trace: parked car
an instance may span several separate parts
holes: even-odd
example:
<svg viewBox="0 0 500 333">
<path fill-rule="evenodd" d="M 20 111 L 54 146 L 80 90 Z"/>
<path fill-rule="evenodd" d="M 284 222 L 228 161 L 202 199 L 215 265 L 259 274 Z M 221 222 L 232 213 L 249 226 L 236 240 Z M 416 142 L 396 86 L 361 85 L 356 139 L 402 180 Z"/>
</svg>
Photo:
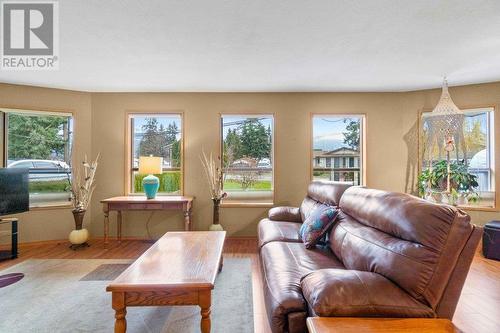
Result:
<svg viewBox="0 0 500 333">
<path fill-rule="evenodd" d="M 257 168 L 271 168 L 271 162 L 269 158 L 264 158 L 260 160 L 257 165 Z"/>
<path fill-rule="evenodd" d="M 29 159 L 24 160 L 8 161 L 7 168 L 29 168 L 29 176 L 30 180 L 42 181 L 46 181 L 69 180 L 71 173 L 71 169 L 67 163 L 62 161 L 51 160 Z"/>
</svg>

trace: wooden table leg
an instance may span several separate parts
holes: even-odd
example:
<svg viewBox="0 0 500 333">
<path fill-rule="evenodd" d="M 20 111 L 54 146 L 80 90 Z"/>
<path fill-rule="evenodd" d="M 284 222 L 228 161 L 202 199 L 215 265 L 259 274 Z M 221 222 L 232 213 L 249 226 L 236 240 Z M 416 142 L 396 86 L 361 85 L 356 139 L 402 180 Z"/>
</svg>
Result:
<svg viewBox="0 0 500 333">
<path fill-rule="evenodd" d="M 201 308 L 201 316 L 202 316 L 200 325 L 201 331 L 203 333 L 210 333 L 211 327 L 211 321 L 210 317 L 211 311 L 211 290 L 208 290 L 204 291 L 200 291 L 199 294 L 199 305 Z"/>
<path fill-rule="evenodd" d="M 221 257 L 218 270 L 219 274 L 222 270 L 223 268 L 223 256 L 221 256 Z"/>
<path fill-rule="evenodd" d="M 125 333 L 127 328 L 126 317 L 125 294 L 126 293 L 120 292 L 112 292 L 112 307 L 115 311 L 115 324 L 114 333 Z"/>
<path fill-rule="evenodd" d="M 185 232 L 186 231 L 190 231 L 192 230 L 191 215 L 191 208 L 189 207 L 184 210 Z"/>
<path fill-rule="evenodd" d="M 104 214 L 104 247 L 106 248 L 108 247 L 109 239 L 108 241 L 109 231 L 109 214 L 110 213 L 106 212 Z"/>
<path fill-rule="evenodd" d="M 117 234 L 118 242 L 121 243 L 122 237 L 122 213 L 121 211 L 117 211 Z"/>
</svg>

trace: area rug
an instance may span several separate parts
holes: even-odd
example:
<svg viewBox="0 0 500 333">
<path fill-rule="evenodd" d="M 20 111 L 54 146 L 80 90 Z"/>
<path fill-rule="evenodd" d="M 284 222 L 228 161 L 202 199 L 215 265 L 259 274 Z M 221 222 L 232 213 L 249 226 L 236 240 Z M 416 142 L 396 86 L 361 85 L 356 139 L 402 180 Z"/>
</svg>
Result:
<svg viewBox="0 0 500 333">
<path fill-rule="evenodd" d="M 0 274 L 22 273 L 26 276 L 18 282 L 0 289 L 0 332 L 34 332 L 38 333 L 59 332 L 113 332 L 114 322 L 114 312 L 111 307 L 111 294 L 104 291 L 110 281 L 103 280 L 103 276 L 115 276 L 116 272 L 124 269 L 131 260 L 80 259 L 76 260 L 50 259 L 34 259 L 26 261 L 1 272 Z M 237 333 L 253 332 L 253 321 L 251 263 L 249 258 L 225 258 L 222 272 L 218 275 L 213 293 L 211 318 L 212 322 L 212 333 Z M 199 332 L 200 308 L 196 306 L 179 306 L 175 307 L 127 307 L 127 333 L 181 333 Z"/>
</svg>

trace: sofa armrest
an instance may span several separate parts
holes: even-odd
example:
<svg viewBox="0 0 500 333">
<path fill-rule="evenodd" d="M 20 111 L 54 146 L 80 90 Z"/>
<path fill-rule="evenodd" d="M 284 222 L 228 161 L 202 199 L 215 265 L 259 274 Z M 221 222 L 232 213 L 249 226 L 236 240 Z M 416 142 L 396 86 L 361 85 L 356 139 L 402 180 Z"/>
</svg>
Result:
<svg viewBox="0 0 500 333">
<path fill-rule="evenodd" d="M 302 222 L 301 215 L 298 207 L 291 207 L 284 206 L 280 207 L 275 207 L 270 209 L 268 215 L 269 219 L 272 220 L 279 221 L 298 222 Z"/>
<path fill-rule="evenodd" d="M 340 269 L 321 269 L 308 274 L 301 279 L 301 287 L 304 296 L 315 316 L 335 317 L 339 316 L 354 317 L 373 317 L 377 316 L 396 317 L 435 317 L 434 310 L 416 300 L 392 282 L 380 274 L 369 272 Z"/>
</svg>

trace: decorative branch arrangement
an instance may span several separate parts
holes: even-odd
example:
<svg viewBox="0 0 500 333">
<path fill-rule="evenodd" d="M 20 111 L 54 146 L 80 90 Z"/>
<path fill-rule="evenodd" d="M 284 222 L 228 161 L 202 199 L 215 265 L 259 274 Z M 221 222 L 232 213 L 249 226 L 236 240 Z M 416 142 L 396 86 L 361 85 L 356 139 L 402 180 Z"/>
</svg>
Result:
<svg viewBox="0 0 500 333">
<path fill-rule="evenodd" d="M 99 160 L 100 154 L 98 154 L 95 160 L 89 163 L 87 160 L 87 156 L 85 156 L 80 168 L 73 169 L 73 180 L 71 186 L 73 209 L 73 211 L 80 212 L 86 211 L 90 203 L 91 198 L 95 187 L 95 175 Z"/>
<path fill-rule="evenodd" d="M 213 157 L 211 153 L 208 157 L 204 151 L 200 157 L 201 163 L 202 163 L 209 186 L 212 202 L 213 200 L 213 219 L 212 224 L 209 228 L 209 230 L 216 231 L 223 230 L 223 229 L 219 222 L 219 210 L 221 202 L 227 195 L 227 193 L 223 191 L 223 174 L 222 170 L 219 166 L 219 163 Z"/>
<path fill-rule="evenodd" d="M 222 170 L 219 166 L 219 163 L 213 157 L 212 152 L 208 157 L 203 150 L 201 158 L 200 159 L 204 169 L 206 178 L 209 185 L 209 188 L 212 200 L 220 201 L 227 196 L 227 193 L 223 191 L 223 174 Z"/>
</svg>

